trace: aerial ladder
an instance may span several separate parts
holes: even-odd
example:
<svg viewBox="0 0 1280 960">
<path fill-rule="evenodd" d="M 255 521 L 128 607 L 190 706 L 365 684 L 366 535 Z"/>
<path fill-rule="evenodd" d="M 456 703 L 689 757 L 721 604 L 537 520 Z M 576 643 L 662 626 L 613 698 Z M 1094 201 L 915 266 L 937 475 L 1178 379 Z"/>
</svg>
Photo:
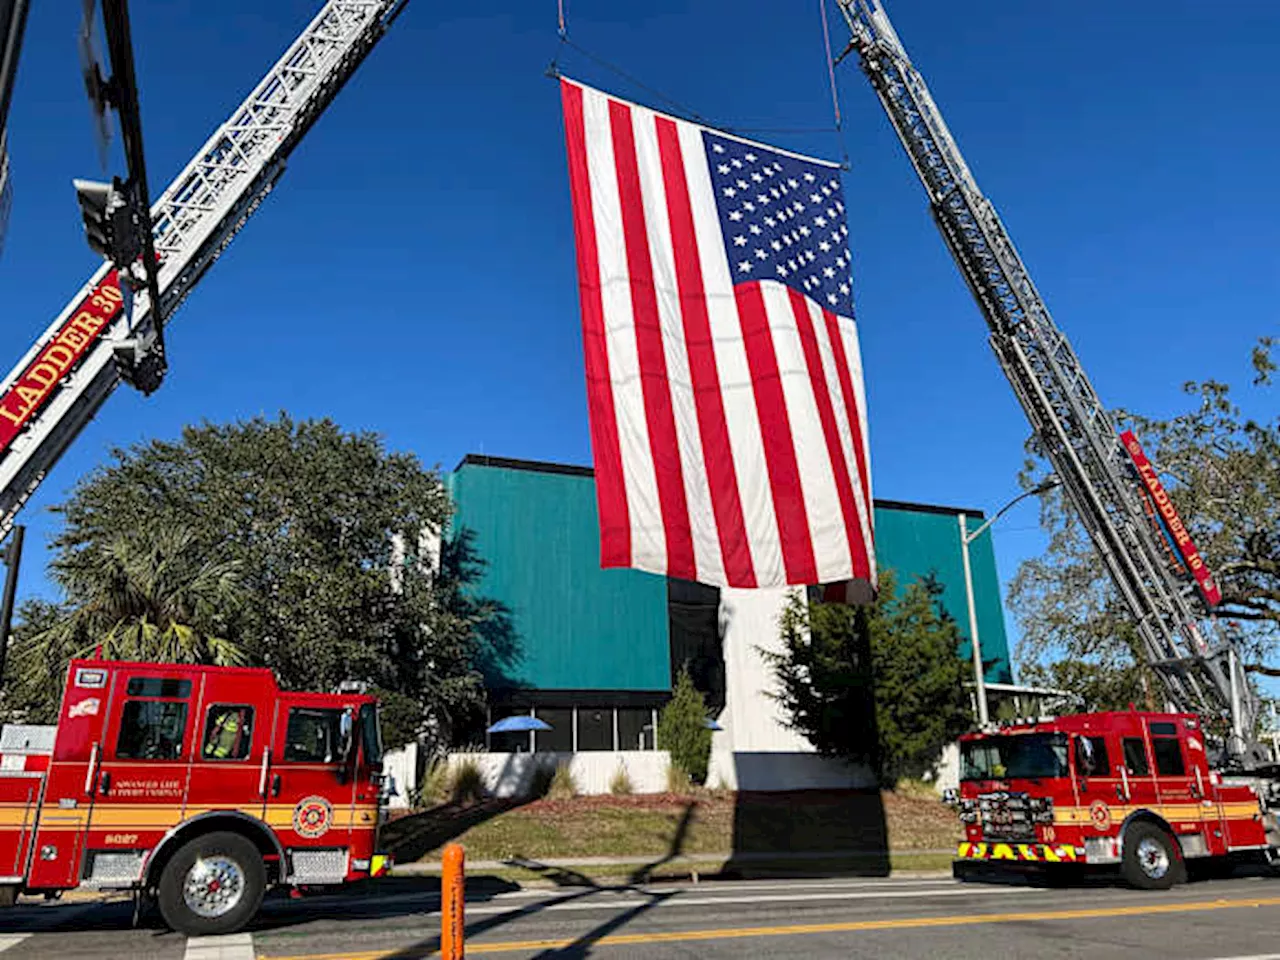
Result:
<svg viewBox="0 0 1280 960">
<path fill-rule="evenodd" d="M 1216 622 L 1195 588 L 1170 570 L 1163 535 L 1148 513 L 1133 465 L 1111 420 L 1062 331 L 1055 324 L 992 203 L 981 192 L 920 73 L 912 63 L 879 0 L 837 0 L 852 36 L 840 59 L 855 52 L 927 193 L 933 218 L 987 322 L 991 346 L 1071 504 L 1084 525 L 1137 629 L 1143 658 L 1162 680 L 1169 707 L 1228 723 L 1216 758 L 1223 769 L 1259 772 L 1272 765 L 1267 750 L 1254 738 L 1258 704 L 1247 681 L 1236 643 Z"/>
<path fill-rule="evenodd" d="M 159 262 L 158 285 L 162 317 L 171 317 L 277 184 L 290 154 L 403 10 L 408 0 L 329 0 L 255 88 L 217 130 L 150 208 L 154 249 Z M 0 385 L 0 538 L 10 533 L 18 514 L 70 444 L 121 382 L 121 372 L 135 370 L 139 352 L 154 339 L 148 294 L 121 286 L 116 266 L 105 262 L 88 280 Z"/>
</svg>

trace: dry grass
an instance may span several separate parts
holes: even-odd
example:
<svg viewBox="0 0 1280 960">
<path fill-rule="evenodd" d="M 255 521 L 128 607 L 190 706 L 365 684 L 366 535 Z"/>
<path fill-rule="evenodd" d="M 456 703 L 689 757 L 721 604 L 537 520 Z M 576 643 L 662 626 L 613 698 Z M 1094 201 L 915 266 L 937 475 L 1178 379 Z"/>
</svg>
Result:
<svg viewBox="0 0 1280 960">
<path fill-rule="evenodd" d="M 473 860 L 493 860 L 519 856 L 535 859 L 608 856 L 664 856 L 670 854 L 683 820 L 688 818 L 678 852 L 692 854 L 743 852 L 938 850 L 953 847 L 960 835 L 954 813 L 937 799 L 891 792 L 815 791 L 775 794 L 738 794 L 696 790 L 688 794 L 598 796 L 538 800 L 480 823 L 458 837 Z"/>
</svg>

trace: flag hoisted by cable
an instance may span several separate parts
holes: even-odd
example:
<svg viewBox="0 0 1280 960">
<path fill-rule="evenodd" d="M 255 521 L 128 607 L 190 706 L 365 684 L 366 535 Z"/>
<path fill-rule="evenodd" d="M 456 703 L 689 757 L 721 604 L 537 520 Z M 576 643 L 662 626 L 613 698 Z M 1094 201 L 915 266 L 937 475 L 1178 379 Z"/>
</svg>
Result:
<svg viewBox="0 0 1280 960">
<path fill-rule="evenodd" d="M 852 291 L 845 208 L 837 167 L 661 114 L 562 77 L 561 84 L 576 241 L 589 411 L 604 567 L 630 567 L 719 586 L 757 587 L 875 582 L 866 405 Z"/>
</svg>

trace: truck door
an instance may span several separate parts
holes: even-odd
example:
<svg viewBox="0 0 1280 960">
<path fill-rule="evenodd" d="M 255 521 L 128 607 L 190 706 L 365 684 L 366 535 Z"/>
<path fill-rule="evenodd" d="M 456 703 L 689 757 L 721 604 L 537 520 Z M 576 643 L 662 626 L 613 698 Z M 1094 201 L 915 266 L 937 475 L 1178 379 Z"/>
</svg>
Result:
<svg viewBox="0 0 1280 960">
<path fill-rule="evenodd" d="M 258 819 L 264 818 L 269 785 L 271 736 L 275 719 L 275 698 L 266 696 L 260 681 L 250 680 L 241 675 L 211 671 L 205 674 L 195 728 L 197 738 L 186 797 L 185 818 L 216 810 L 233 810 Z"/>
<path fill-rule="evenodd" d="M 85 857 L 82 878 L 98 883 L 133 880 L 137 876 L 146 853 L 159 842 L 167 831 L 183 819 L 185 791 L 195 739 L 193 718 L 198 697 L 198 676 L 177 666 L 140 665 L 117 669 L 112 680 L 111 703 L 99 748 L 99 764 L 87 779 L 91 805 L 84 841 Z"/>
<path fill-rule="evenodd" d="M 281 840 L 290 860 L 285 874 L 298 884 L 340 883 L 346 876 L 354 802 L 355 782 L 342 755 L 344 709 L 327 702 L 320 704 L 282 698 L 279 706 L 272 752 L 267 818 Z"/>
<path fill-rule="evenodd" d="M 1197 779 L 1196 757 L 1188 757 L 1176 721 L 1148 720 L 1147 727 L 1155 768 L 1157 788 L 1162 814 L 1178 836 L 1186 854 L 1193 857 L 1219 851 L 1210 850 L 1212 839 L 1203 828 L 1205 811 L 1202 802 L 1208 782 L 1202 770 Z M 1199 760 L 1204 761 L 1202 750 Z"/>
<path fill-rule="evenodd" d="M 1121 754 L 1117 762 L 1117 774 L 1120 779 L 1120 788 L 1125 798 L 1126 815 L 1136 809 L 1154 810 L 1159 804 L 1159 796 L 1145 737 L 1141 728 L 1136 727 L 1131 731 L 1123 732 L 1120 738 Z"/>
<path fill-rule="evenodd" d="M 1114 750 L 1109 750 L 1107 736 L 1100 734 L 1083 734 L 1075 737 L 1075 768 L 1079 805 L 1087 814 L 1093 833 L 1107 835 L 1111 833 L 1113 809 L 1125 806 L 1123 784 L 1114 762 Z"/>
</svg>

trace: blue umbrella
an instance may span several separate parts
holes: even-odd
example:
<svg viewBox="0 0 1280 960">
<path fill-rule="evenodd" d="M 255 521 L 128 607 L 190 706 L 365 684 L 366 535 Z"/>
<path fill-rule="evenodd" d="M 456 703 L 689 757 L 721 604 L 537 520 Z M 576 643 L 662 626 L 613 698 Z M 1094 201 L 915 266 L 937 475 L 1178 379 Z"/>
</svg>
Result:
<svg viewBox="0 0 1280 960">
<path fill-rule="evenodd" d="M 526 715 L 513 715 L 499 721 L 488 728 L 487 733 L 520 732 L 526 732 L 530 730 L 547 731 L 552 730 L 551 726 L 542 720 Z"/>
<path fill-rule="evenodd" d="M 724 728 L 715 720 L 710 718 L 704 719 L 704 728 L 714 731 L 722 731 Z"/>
</svg>

